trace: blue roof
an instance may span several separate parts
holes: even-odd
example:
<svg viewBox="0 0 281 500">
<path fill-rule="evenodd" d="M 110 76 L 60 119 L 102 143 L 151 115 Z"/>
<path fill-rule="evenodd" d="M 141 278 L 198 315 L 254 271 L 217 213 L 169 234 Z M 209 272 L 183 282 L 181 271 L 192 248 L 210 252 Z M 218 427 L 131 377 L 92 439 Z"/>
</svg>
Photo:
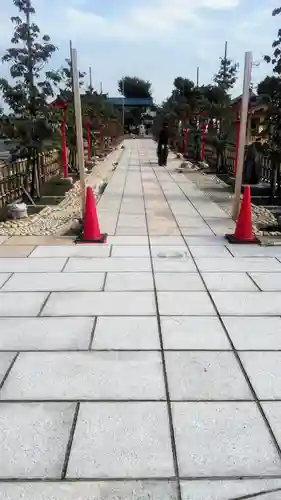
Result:
<svg viewBox="0 0 281 500">
<path fill-rule="evenodd" d="M 150 106 L 154 103 L 153 102 L 152 98 L 130 98 L 116 97 L 112 97 L 107 100 L 112 104 L 118 106 L 122 106 L 124 100 L 124 105 L 127 106 Z"/>
</svg>

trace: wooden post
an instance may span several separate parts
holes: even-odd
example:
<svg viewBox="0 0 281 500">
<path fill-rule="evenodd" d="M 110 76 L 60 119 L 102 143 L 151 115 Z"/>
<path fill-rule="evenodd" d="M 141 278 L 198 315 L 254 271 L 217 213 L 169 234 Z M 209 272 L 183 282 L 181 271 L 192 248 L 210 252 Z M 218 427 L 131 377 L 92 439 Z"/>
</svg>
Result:
<svg viewBox="0 0 281 500">
<path fill-rule="evenodd" d="M 76 130 L 77 152 L 77 157 L 79 169 L 80 178 L 81 200 L 81 209 L 82 217 L 84 216 L 85 206 L 86 187 L 85 178 L 84 148 L 83 139 L 82 112 L 81 114 L 81 101 L 79 85 L 79 78 L 77 58 L 77 50 L 72 48 L 72 62 L 73 84 L 74 103 L 75 113 Z"/>
<path fill-rule="evenodd" d="M 245 55 L 244 74 L 243 93 L 241 105 L 240 126 L 239 140 L 238 155 L 236 175 L 235 182 L 235 191 L 233 200 L 232 213 L 233 220 L 237 220 L 239 214 L 241 190 L 243 174 L 244 162 L 245 147 L 246 133 L 248 113 L 250 90 L 251 77 L 252 63 L 252 52 L 246 52 Z"/>
</svg>

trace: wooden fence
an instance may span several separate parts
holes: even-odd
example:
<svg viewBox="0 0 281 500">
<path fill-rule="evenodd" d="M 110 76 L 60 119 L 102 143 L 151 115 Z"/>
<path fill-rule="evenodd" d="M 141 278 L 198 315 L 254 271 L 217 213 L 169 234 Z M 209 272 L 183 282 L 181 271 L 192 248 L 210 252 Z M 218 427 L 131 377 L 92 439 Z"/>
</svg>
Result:
<svg viewBox="0 0 281 500">
<path fill-rule="evenodd" d="M 0 208 L 2 208 L 8 204 L 20 198 L 25 190 L 30 193 L 32 184 L 32 169 L 33 163 L 31 160 L 28 164 L 27 158 L 10 163 L 0 162 Z M 58 151 L 50 151 L 39 155 L 37 164 L 38 168 L 39 183 L 42 185 L 47 182 L 53 177 L 59 175 L 61 170 L 61 165 Z"/>
</svg>

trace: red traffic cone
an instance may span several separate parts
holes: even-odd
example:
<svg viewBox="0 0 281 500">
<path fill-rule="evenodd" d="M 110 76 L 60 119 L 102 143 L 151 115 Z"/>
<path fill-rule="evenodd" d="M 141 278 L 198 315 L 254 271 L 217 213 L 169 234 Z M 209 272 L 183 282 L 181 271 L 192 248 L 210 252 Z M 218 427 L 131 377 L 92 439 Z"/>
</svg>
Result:
<svg viewBox="0 0 281 500">
<path fill-rule="evenodd" d="M 107 238 L 107 234 L 101 234 L 98 219 L 96 207 L 95 198 L 91 187 L 87 187 L 86 196 L 86 200 L 84 220 L 84 226 L 82 239 L 83 240 L 79 242 L 90 243 L 105 243 Z"/>
<path fill-rule="evenodd" d="M 251 198 L 251 192 L 250 187 L 248 184 L 244 189 L 244 193 L 239 215 L 237 220 L 235 232 L 231 235 L 227 234 L 226 237 L 230 243 L 243 244 L 252 244 L 250 243 L 258 244 L 260 243 L 257 237 L 253 234 L 252 227 L 252 221 Z"/>
</svg>

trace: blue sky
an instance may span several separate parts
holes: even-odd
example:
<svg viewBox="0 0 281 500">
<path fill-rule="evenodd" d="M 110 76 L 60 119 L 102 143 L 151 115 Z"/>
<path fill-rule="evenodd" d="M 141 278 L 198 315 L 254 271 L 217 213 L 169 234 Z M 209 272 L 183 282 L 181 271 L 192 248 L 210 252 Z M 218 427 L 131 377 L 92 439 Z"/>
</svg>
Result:
<svg viewBox="0 0 281 500">
<path fill-rule="evenodd" d="M 281 3 L 275 0 L 34 0 L 33 4 L 36 10 L 36 19 L 42 31 L 51 35 L 53 43 L 60 48 L 52 60 L 52 66 L 57 69 L 68 54 L 70 38 L 77 49 L 80 68 L 86 71 L 92 66 L 93 80 L 94 86 L 98 88 L 102 80 L 104 90 L 112 96 L 117 95 L 117 81 L 124 74 L 135 75 L 151 81 L 156 102 L 160 103 L 171 92 L 173 79 L 177 76 L 183 76 L 192 79 L 196 79 L 196 67 L 200 66 L 200 83 L 210 83 L 219 65 L 219 57 L 223 54 L 225 41 L 228 40 L 229 56 L 239 62 L 241 71 L 234 93 L 239 93 L 241 89 L 243 61 L 245 51 L 253 51 L 254 61 L 261 62 L 264 54 L 271 52 L 271 44 L 276 35 L 280 18 L 271 18 L 271 10 Z M 0 7 L 0 52 L 8 47 L 12 28 L 9 17 L 15 13 L 11 0 L 6 0 Z M 257 83 L 265 74 L 270 73 L 270 67 L 262 62 L 259 67 L 253 67 L 253 83 Z M 7 74 L 7 69 L 3 64 L 1 75 Z"/>
</svg>

